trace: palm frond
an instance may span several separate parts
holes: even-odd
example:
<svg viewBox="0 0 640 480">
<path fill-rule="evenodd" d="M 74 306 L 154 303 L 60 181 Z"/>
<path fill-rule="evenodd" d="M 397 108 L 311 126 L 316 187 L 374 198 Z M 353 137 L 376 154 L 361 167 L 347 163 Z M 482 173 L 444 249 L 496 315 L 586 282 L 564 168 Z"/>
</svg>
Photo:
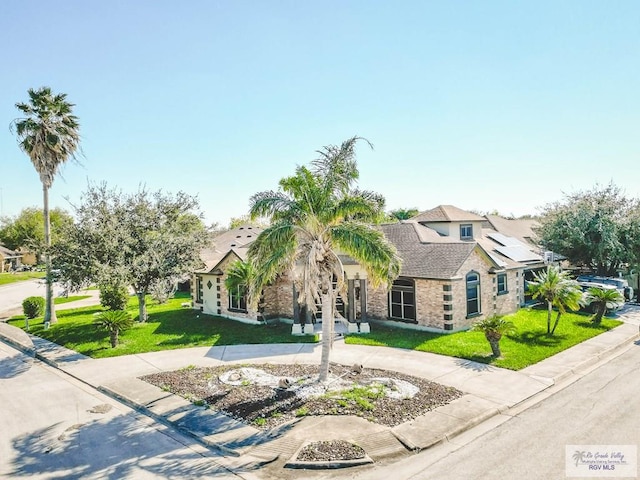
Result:
<svg viewBox="0 0 640 480">
<path fill-rule="evenodd" d="M 275 224 L 262 231 L 255 241 L 250 245 L 248 255 L 255 271 L 249 290 L 250 303 L 257 304 L 260 294 L 264 287 L 274 281 L 276 277 L 289 271 L 295 260 L 297 247 L 296 228 L 293 224 Z"/>
<path fill-rule="evenodd" d="M 383 283 L 390 285 L 399 274 L 401 266 L 401 260 L 394 246 L 386 240 L 382 232 L 362 223 L 354 222 L 345 222 L 331 228 L 330 233 L 332 240 L 340 250 L 353 258 L 367 271 L 373 286 Z"/>
</svg>

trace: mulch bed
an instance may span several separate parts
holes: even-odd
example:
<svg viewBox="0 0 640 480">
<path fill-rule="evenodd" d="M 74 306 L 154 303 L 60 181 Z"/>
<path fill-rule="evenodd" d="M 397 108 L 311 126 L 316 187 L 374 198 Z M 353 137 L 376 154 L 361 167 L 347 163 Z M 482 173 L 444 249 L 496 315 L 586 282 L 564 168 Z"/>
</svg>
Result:
<svg viewBox="0 0 640 480">
<path fill-rule="evenodd" d="M 227 365 L 216 367 L 188 367 L 175 371 L 158 373 L 145 376 L 141 379 L 168 391 L 182 396 L 197 404 L 204 404 L 213 409 L 224 412 L 255 427 L 268 430 L 305 415 L 357 415 L 379 424 L 391 427 L 404 423 L 440 406 L 447 404 L 463 395 L 459 390 L 420 378 L 389 371 L 365 368 L 357 374 L 349 367 L 331 363 L 331 378 L 351 382 L 355 386 L 368 386 L 378 378 L 389 378 L 410 383 L 419 389 L 412 398 L 395 399 L 383 395 L 376 398 L 367 398 L 366 405 L 336 394 L 300 398 L 292 389 L 276 388 L 244 382 L 238 386 L 221 382 L 219 377 L 229 371 L 238 369 L 240 365 Z M 241 365 L 244 366 L 259 369 L 277 377 L 290 379 L 294 382 L 312 382 L 318 375 L 318 365 L 286 364 Z"/>
</svg>

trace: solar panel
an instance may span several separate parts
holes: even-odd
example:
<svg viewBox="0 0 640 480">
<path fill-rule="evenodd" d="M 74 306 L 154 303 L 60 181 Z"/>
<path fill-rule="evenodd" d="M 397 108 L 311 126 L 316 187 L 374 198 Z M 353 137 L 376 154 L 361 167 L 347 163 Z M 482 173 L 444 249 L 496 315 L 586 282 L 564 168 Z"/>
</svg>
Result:
<svg viewBox="0 0 640 480">
<path fill-rule="evenodd" d="M 487 252 L 491 259 L 493 259 L 496 264 L 502 267 L 506 267 L 507 265 L 507 263 L 502 260 L 495 255 L 491 253 Z"/>
<path fill-rule="evenodd" d="M 532 252 L 523 246 L 499 246 L 495 248 L 495 250 L 509 258 L 515 261 L 520 262 L 538 261 L 542 261 L 542 257 Z"/>
<path fill-rule="evenodd" d="M 500 233 L 487 233 L 486 236 L 501 244 L 503 246 L 509 247 L 514 246 L 524 247 L 525 245 L 514 237 L 509 237 L 504 235 Z"/>
</svg>

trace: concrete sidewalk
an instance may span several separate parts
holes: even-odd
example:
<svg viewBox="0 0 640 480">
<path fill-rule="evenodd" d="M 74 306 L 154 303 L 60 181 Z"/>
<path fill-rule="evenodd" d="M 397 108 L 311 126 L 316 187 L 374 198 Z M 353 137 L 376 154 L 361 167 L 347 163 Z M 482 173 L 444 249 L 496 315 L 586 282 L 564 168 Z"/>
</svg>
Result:
<svg viewBox="0 0 640 480">
<path fill-rule="evenodd" d="M 320 360 L 321 345 L 302 344 L 252 345 L 190 348 L 101 359 L 92 359 L 39 338 L 31 336 L 10 325 L 0 323 L 0 338 L 90 385 L 134 407 L 161 422 L 172 425 L 207 445 L 221 450 L 229 456 L 230 467 L 241 468 L 242 462 L 258 460 L 271 463 L 271 468 L 280 468 L 308 441 L 346 439 L 362 446 L 373 461 L 391 461 L 429 447 L 454 436 L 501 412 L 518 405 L 572 375 L 579 375 L 637 339 L 640 320 L 640 306 L 627 306 L 619 315 L 624 324 L 539 363 L 517 372 L 461 359 L 401 349 L 348 345 L 336 340 L 332 354 L 332 362 L 348 365 L 358 363 L 370 368 L 380 368 L 409 374 L 454 387 L 465 392 L 464 396 L 419 418 L 393 428 L 377 425 L 356 417 L 305 417 L 294 423 L 267 433 L 246 425 L 225 415 L 199 407 L 138 379 L 142 375 L 181 368 L 189 365 L 210 366 L 232 363 L 252 363 L 256 362 L 317 364 Z"/>
</svg>

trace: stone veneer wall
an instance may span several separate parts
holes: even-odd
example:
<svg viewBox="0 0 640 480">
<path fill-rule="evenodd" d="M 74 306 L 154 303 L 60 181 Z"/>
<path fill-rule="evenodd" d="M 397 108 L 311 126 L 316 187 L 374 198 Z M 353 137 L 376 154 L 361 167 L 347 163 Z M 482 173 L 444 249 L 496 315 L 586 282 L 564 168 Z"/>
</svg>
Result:
<svg viewBox="0 0 640 480">
<path fill-rule="evenodd" d="M 229 310 L 229 294 L 224 283 L 227 275 L 223 273 L 222 275 L 204 274 L 195 274 L 202 278 L 202 303 L 196 303 L 196 282 L 194 277 L 193 282 L 192 293 L 193 307 L 200 310 L 206 314 L 223 316 L 228 318 L 253 321 L 257 321 L 257 312 L 249 310 L 246 312 Z M 225 272 L 228 266 L 238 259 L 229 256 L 220 266 L 222 271 Z"/>
<path fill-rule="evenodd" d="M 279 277 L 274 284 L 269 286 L 264 289 L 264 315 L 268 318 L 284 318 L 293 319 L 293 285 L 290 276 L 287 274 Z"/>
</svg>

